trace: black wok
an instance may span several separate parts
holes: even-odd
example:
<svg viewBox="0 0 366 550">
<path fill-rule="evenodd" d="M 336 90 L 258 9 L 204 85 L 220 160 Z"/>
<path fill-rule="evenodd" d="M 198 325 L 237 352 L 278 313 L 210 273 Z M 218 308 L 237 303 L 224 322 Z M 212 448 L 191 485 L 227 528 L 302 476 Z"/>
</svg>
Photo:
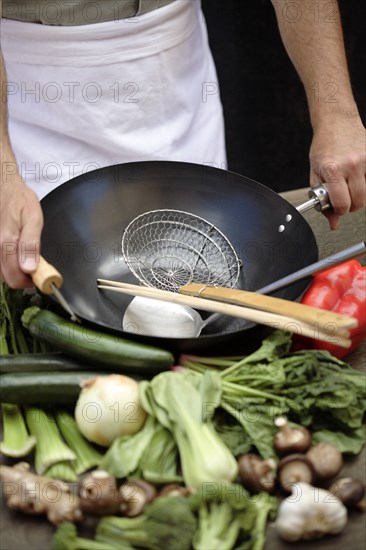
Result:
<svg viewBox="0 0 366 550">
<path fill-rule="evenodd" d="M 93 324 L 138 340 L 170 349 L 174 352 L 216 353 L 229 354 L 254 349 L 269 330 L 261 326 L 249 326 L 242 320 L 225 317 L 207 329 L 207 333 L 196 339 L 166 339 L 127 334 L 122 329 L 123 314 L 131 298 L 123 295 L 97 290 L 96 278 L 137 282 L 125 264 L 121 251 L 121 241 L 123 230 L 133 218 L 145 211 L 166 208 L 182 210 L 201 216 L 218 227 L 232 243 L 242 263 L 239 288 L 254 290 L 318 260 L 317 244 L 311 228 L 295 208 L 274 192 L 259 183 L 232 172 L 195 164 L 161 161 L 148 161 L 117 165 L 96 170 L 77 177 L 61 185 L 43 199 L 44 227 L 42 238 L 42 255 L 60 270 L 64 277 L 62 292 L 76 314 L 86 324 Z M 276 295 L 295 301 L 310 282 L 306 279 L 280 291 Z M 277 231 L 282 224 L 285 231 Z M 288 214 L 293 218 L 286 222 Z"/>
</svg>

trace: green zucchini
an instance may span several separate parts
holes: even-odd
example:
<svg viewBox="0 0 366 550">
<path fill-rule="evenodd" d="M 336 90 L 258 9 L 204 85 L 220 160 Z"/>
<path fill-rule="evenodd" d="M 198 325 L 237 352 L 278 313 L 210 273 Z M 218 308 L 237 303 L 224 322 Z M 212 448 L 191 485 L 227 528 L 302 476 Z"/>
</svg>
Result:
<svg viewBox="0 0 366 550">
<path fill-rule="evenodd" d="M 79 360 L 73 359 L 58 352 L 49 353 L 35 353 L 13 354 L 0 356 L 0 374 L 15 373 L 60 372 L 91 370 L 92 366 Z"/>
<path fill-rule="evenodd" d="M 168 369 L 173 365 L 174 357 L 170 352 L 156 347 L 130 341 L 108 333 L 94 330 L 67 320 L 53 312 L 33 306 L 24 311 L 21 319 L 23 324 L 34 337 L 49 344 L 56 350 L 85 361 L 89 361 L 94 365 L 105 366 L 110 369 L 118 367 L 131 370 L 154 374 Z"/>
<path fill-rule="evenodd" d="M 3 403 L 13 403 L 21 405 L 57 405 L 73 405 L 76 403 L 81 390 L 80 382 L 92 377 L 106 375 L 109 373 L 103 373 L 90 371 L 57 373 L 55 372 L 2 374 L 0 377 L 0 401 Z M 132 377 L 138 382 L 143 378 L 134 376 Z"/>
</svg>

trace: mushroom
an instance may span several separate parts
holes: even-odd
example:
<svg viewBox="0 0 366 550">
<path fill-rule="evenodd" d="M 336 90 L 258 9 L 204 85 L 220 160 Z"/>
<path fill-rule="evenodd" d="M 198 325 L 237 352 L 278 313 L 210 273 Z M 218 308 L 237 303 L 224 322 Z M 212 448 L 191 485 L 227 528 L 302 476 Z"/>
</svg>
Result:
<svg viewBox="0 0 366 550">
<path fill-rule="evenodd" d="M 180 485 L 176 483 L 172 483 L 164 486 L 162 488 L 159 492 L 159 496 L 181 496 L 185 497 L 191 494 L 192 490 L 189 488 L 185 486 Z"/>
<path fill-rule="evenodd" d="M 287 492 L 291 492 L 293 485 L 300 482 L 304 482 L 311 485 L 314 483 L 316 476 L 313 466 L 309 459 L 305 455 L 299 454 L 291 454 L 281 459 L 278 465 L 277 472 L 277 481 L 282 489 Z"/>
<path fill-rule="evenodd" d="M 157 490 L 153 485 L 143 480 L 135 480 L 127 481 L 120 487 L 119 491 L 122 501 L 121 510 L 127 517 L 134 517 L 142 514 L 146 506 L 157 497 Z"/>
<path fill-rule="evenodd" d="M 96 470 L 86 475 L 81 481 L 79 487 L 80 505 L 82 510 L 87 514 L 98 515 L 113 514 L 119 512 L 122 499 L 118 491 L 116 480 L 117 479 L 104 470 Z"/>
<path fill-rule="evenodd" d="M 275 424 L 279 429 L 273 439 L 273 444 L 275 449 L 279 455 L 282 455 L 294 453 L 304 453 L 310 448 L 311 442 L 311 436 L 309 431 L 305 428 L 300 426 L 298 427 L 291 428 L 285 417 L 279 417 L 275 420 Z"/>
<path fill-rule="evenodd" d="M 239 470 L 239 477 L 246 489 L 252 492 L 257 493 L 261 491 L 265 491 L 271 493 L 275 487 L 276 463 L 273 459 L 262 460 L 258 455 L 251 453 L 243 455 L 241 455 L 238 460 Z"/>
<path fill-rule="evenodd" d="M 337 475 L 343 466 L 343 458 L 341 452 L 336 447 L 329 443 L 325 442 L 321 442 L 309 450 L 306 454 L 307 457 L 311 462 L 319 480 L 325 480 Z"/>
<path fill-rule="evenodd" d="M 365 492 L 365 486 L 360 480 L 351 478 L 342 478 L 337 480 L 333 483 L 329 489 L 329 491 L 335 495 L 347 508 L 356 507 L 361 510 L 365 510 L 366 506 L 365 499 L 364 500 Z"/>
</svg>

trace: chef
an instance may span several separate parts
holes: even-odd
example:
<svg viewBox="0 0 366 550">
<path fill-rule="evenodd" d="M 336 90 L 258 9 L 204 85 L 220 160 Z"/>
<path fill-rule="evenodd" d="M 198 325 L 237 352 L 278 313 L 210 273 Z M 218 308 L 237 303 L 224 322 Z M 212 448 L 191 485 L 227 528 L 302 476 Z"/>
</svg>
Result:
<svg viewBox="0 0 366 550">
<path fill-rule="evenodd" d="M 206 27 L 199 0 L 136 0 L 104 1 L 68 0 L 27 2 L 2 0 L 2 147 L 0 244 L 1 248 L 1 278 L 15 289 L 32 285 L 29 275 L 36 269 L 43 221 L 39 200 L 59 185 L 73 177 L 107 165 L 144 160 L 171 160 L 226 166 L 223 116 L 217 76 L 208 43 Z M 316 20 L 309 2 L 290 2 L 299 12 L 290 11 L 286 0 L 272 0 L 285 47 L 305 87 L 314 135 L 310 150 L 311 184 L 326 181 L 334 210 L 328 216 L 331 228 L 336 228 L 340 216 L 365 206 L 365 132 L 351 89 L 337 4 L 332 19 Z M 314 101 L 314 81 L 322 89 L 330 83 L 335 84 L 335 102 Z"/>
</svg>

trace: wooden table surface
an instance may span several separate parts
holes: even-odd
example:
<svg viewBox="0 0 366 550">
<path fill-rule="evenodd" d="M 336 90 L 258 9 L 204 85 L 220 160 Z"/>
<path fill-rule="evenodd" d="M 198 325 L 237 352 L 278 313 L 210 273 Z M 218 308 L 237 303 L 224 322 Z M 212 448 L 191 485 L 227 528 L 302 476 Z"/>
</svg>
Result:
<svg viewBox="0 0 366 550">
<path fill-rule="evenodd" d="M 50 550 L 50 542 L 54 528 L 43 518 L 28 516 L 8 510 L 2 500 L 2 509 L 0 517 L 0 550 Z M 336 231 L 330 231 L 326 218 L 316 211 L 312 210 L 305 213 L 304 216 L 314 231 L 318 243 L 320 259 L 366 239 L 366 210 L 344 216 L 339 227 Z M 349 515 L 349 522 L 344 532 L 340 535 L 312 542 L 291 544 L 280 540 L 272 526 L 268 525 L 266 550 L 282 550 L 298 548 L 302 550 L 328 550 L 332 549 L 341 550 L 364 550 L 366 542 L 366 515 L 357 511 L 352 511 Z M 360 455 L 353 459 L 347 460 L 342 475 L 360 478 L 366 483 L 365 448 Z M 345 359 L 356 369 L 366 370 L 366 340 L 364 340 L 360 347 Z M 289 201 L 296 206 L 307 199 L 307 189 L 286 192 L 281 194 Z M 81 532 L 90 532 L 90 527 L 88 519 Z M 365 258 L 361 261 L 365 263 Z"/>
</svg>

